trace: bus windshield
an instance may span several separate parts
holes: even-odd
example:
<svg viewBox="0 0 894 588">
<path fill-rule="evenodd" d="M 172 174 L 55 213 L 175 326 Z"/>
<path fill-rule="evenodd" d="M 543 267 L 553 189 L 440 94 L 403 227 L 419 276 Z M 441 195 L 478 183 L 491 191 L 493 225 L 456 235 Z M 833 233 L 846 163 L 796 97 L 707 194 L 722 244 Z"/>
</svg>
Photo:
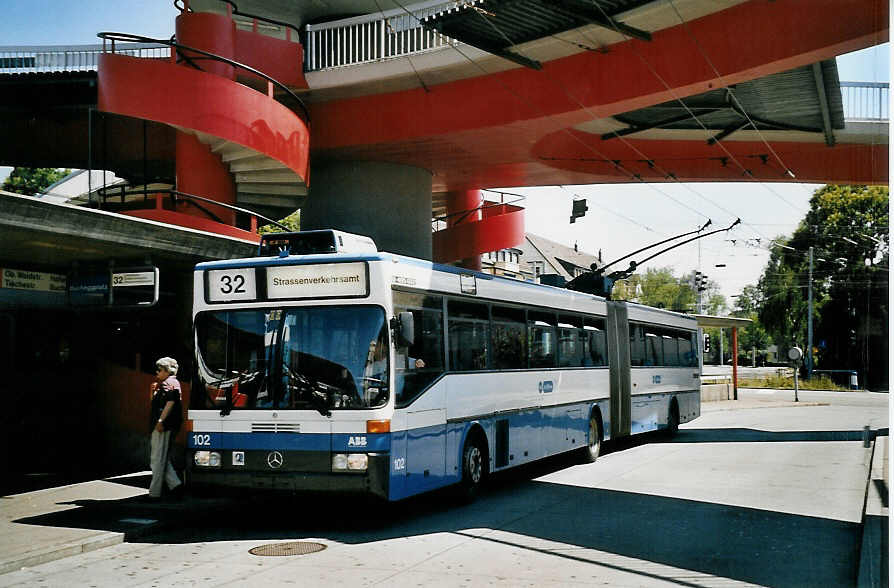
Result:
<svg viewBox="0 0 894 588">
<path fill-rule="evenodd" d="M 328 415 L 331 410 L 376 408 L 388 401 L 388 331 L 383 308 L 369 306 L 330 306 L 313 308 L 261 309 L 207 312 L 196 316 L 196 336 L 197 366 L 191 404 L 194 409 L 218 408 L 225 414 L 233 410 L 252 409 L 310 409 Z"/>
</svg>

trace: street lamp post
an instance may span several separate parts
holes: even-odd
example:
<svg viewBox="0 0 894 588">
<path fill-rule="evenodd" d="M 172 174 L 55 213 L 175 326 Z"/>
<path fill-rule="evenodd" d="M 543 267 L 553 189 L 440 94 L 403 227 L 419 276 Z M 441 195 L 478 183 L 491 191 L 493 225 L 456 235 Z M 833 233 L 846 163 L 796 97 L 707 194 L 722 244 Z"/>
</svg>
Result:
<svg viewBox="0 0 894 588">
<path fill-rule="evenodd" d="M 808 313 L 807 351 L 807 357 L 806 361 L 807 375 L 807 379 L 810 380 L 812 376 L 813 366 L 813 355 L 812 351 L 813 347 L 813 257 L 814 249 L 811 245 L 809 248 L 809 264 L 808 287 Z"/>
</svg>

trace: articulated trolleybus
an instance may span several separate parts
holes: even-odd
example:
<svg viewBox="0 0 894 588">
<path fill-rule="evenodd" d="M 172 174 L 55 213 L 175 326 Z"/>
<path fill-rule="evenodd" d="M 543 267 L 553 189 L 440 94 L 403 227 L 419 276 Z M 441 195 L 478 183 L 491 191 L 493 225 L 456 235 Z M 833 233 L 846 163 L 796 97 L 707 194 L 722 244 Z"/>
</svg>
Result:
<svg viewBox="0 0 894 588">
<path fill-rule="evenodd" d="M 369 493 L 393 501 L 452 484 L 472 497 L 489 474 L 571 450 L 587 461 L 596 460 L 602 441 L 659 429 L 675 432 L 679 424 L 700 416 L 699 361 L 695 320 L 684 315 L 548 286 L 532 284 L 378 251 L 370 239 L 333 230 L 265 235 L 256 258 L 203 263 L 196 266 L 194 314 L 196 365 L 188 416 L 193 426 L 188 438 L 188 482 L 195 486 Z"/>
</svg>

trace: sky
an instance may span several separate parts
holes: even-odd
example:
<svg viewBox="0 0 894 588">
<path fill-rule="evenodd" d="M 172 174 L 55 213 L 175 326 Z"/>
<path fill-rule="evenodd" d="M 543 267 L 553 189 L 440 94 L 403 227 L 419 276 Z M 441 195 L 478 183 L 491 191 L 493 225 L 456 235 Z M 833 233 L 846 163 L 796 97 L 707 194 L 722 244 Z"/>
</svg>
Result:
<svg viewBox="0 0 894 588">
<path fill-rule="evenodd" d="M 570 246 L 577 242 L 580 250 L 595 254 L 601 249 L 606 262 L 668 237 L 697 229 L 706 217 L 713 219 L 712 229 L 728 226 L 739 216 L 743 223 L 733 231 L 712 236 L 663 255 L 644 267 L 670 267 L 677 277 L 699 269 L 718 285 L 729 301 L 747 284 L 755 284 L 768 258 L 767 242 L 777 236 L 789 236 L 808 210 L 811 193 L 820 186 L 800 184 L 706 183 L 696 184 L 556 186 L 506 189 L 510 192 L 525 195 L 526 230 Z M 171 0 L 82 0 L 76 3 L 65 0 L 3 0 L 4 13 L 0 23 L 0 42 L 4 46 L 98 44 L 97 31 L 114 31 L 159 38 L 171 37 L 177 12 Z M 839 80 L 886 82 L 890 80 L 890 45 L 886 44 L 838 57 Z M 587 198 L 589 211 L 573 225 L 568 223 L 573 199 Z M 0 182 L 12 169 L 0 167 Z M 632 258 L 639 261 L 647 253 Z M 626 267 L 626 260 L 616 267 Z"/>
</svg>

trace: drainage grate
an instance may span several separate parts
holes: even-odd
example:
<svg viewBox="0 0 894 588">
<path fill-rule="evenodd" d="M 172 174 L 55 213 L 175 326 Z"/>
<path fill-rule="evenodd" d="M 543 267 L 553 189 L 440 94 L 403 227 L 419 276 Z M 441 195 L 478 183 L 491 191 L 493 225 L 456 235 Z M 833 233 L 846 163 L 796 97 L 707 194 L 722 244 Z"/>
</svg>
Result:
<svg viewBox="0 0 894 588">
<path fill-rule="evenodd" d="M 299 541 L 293 542 L 270 544 L 260 546 L 250 549 L 249 553 L 259 556 L 282 556 L 303 555 L 313 553 L 324 550 L 327 547 L 323 544 L 312 542 L 304 542 Z"/>
</svg>

